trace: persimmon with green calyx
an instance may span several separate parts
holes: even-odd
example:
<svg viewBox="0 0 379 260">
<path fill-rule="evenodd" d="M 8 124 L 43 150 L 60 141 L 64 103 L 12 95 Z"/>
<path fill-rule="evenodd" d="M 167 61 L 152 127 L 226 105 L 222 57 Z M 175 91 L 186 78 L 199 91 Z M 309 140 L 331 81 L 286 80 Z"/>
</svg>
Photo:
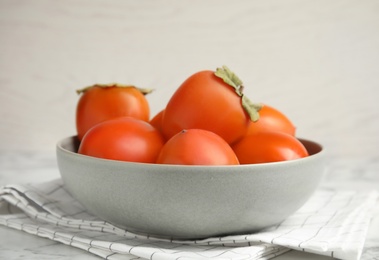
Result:
<svg viewBox="0 0 379 260">
<path fill-rule="evenodd" d="M 250 120 L 257 121 L 259 118 L 259 111 L 262 105 L 252 103 L 244 94 L 242 81 L 231 71 L 225 66 L 214 71 L 208 70 L 200 71 L 192 75 L 182 83 L 173 95 L 167 104 L 162 122 L 162 129 L 164 136 L 168 139 L 184 129 L 204 129 L 215 133 L 222 137 L 227 143 L 231 144 L 244 136 L 247 131 Z"/>
<path fill-rule="evenodd" d="M 264 104 L 259 112 L 260 116 L 259 120 L 255 122 L 250 122 L 248 130 L 246 135 L 248 135 L 260 132 L 273 131 L 277 131 L 286 133 L 295 136 L 296 128 L 290 119 L 283 113 L 279 110 L 271 106 Z"/>
<path fill-rule="evenodd" d="M 238 165 L 239 162 L 234 152 L 228 143 L 223 138 L 212 132 L 201 129 L 190 129 L 186 130 L 183 130 L 175 135 L 164 144 L 157 159 L 157 164 L 195 165 Z"/>
<path fill-rule="evenodd" d="M 298 159 L 308 156 L 308 152 L 302 143 L 298 139 L 291 135 L 286 133 L 275 131 L 277 132 L 271 132 L 267 131 L 248 135 L 231 146 L 241 164 L 246 164 L 267 163 L 284 161 Z"/>
<path fill-rule="evenodd" d="M 76 127 L 79 140 L 81 140 L 86 132 L 91 128 L 97 124 L 110 119 L 127 116 L 133 117 L 145 121 L 149 121 L 150 113 L 150 107 L 145 95 L 151 92 L 152 90 L 138 88 L 132 85 L 112 84 L 96 84 L 76 91 L 81 95 L 76 108 Z"/>
</svg>

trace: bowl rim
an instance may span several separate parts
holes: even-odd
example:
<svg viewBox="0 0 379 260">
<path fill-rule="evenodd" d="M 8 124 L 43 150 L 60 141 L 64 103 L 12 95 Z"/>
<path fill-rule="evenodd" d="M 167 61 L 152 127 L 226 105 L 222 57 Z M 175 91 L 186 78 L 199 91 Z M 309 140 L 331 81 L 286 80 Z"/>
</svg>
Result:
<svg viewBox="0 0 379 260">
<path fill-rule="evenodd" d="M 283 161 L 262 163 L 250 164 L 228 165 L 186 165 L 164 164 L 147 163 L 139 162 L 130 162 L 126 161 L 116 160 L 101 158 L 80 154 L 63 147 L 69 143 L 78 146 L 79 142 L 77 135 L 72 135 L 59 140 L 56 144 L 56 150 L 58 154 L 58 151 L 70 156 L 74 156 L 78 158 L 82 158 L 87 160 L 122 165 L 129 165 L 145 167 L 154 167 L 158 168 L 160 167 L 164 168 L 181 169 L 185 168 L 192 169 L 215 169 L 220 168 L 225 169 L 248 168 L 257 168 L 273 166 L 277 166 L 285 164 L 292 164 L 309 161 L 324 155 L 325 151 L 324 146 L 317 142 L 308 139 L 296 137 L 299 141 L 305 145 L 308 152 L 309 152 L 307 146 L 311 145 L 317 148 L 318 151 L 312 152 L 306 157 L 291 160 Z"/>
</svg>

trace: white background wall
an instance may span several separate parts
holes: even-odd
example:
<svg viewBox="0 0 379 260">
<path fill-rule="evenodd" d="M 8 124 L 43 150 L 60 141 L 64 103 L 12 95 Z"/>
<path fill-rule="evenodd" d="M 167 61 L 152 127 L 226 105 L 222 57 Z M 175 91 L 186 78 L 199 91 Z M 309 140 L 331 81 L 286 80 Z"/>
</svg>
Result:
<svg viewBox="0 0 379 260">
<path fill-rule="evenodd" d="M 0 151 L 35 151 L 54 152 L 56 143 L 59 139 L 75 134 L 75 108 L 78 97 L 74 90 L 91 84 L 115 82 L 134 84 L 141 87 L 157 89 L 148 97 L 153 115 L 164 107 L 170 96 L 185 78 L 198 70 L 215 68 L 225 64 L 235 71 L 245 83 L 247 94 L 252 100 L 267 103 L 280 109 L 288 115 L 297 126 L 299 136 L 319 141 L 327 147 L 331 157 L 379 159 L 379 0 L 320 0 L 316 1 L 304 0 L 269 1 L 191 0 L 178 1 L 158 0 L 133 1 L 129 0 L 67 0 L 59 1 L 37 0 L 0 0 Z"/>
</svg>

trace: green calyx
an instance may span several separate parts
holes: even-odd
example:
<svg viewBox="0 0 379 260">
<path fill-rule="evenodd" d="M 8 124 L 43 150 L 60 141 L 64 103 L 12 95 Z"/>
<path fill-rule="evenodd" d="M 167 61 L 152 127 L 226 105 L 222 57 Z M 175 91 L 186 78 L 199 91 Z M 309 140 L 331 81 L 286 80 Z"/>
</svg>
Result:
<svg viewBox="0 0 379 260">
<path fill-rule="evenodd" d="M 243 92 L 244 87 L 242 82 L 238 76 L 234 73 L 226 66 L 222 66 L 222 68 L 217 68 L 215 74 L 216 76 L 220 78 L 227 84 L 233 87 L 237 95 L 241 97 L 242 105 L 245 110 L 248 114 L 250 118 L 253 122 L 255 122 L 259 120 L 259 112 L 262 107 L 262 104 L 253 103 Z"/>
<path fill-rule="evenodd" d="M 89 86 L 85 87 L 81 89 L 76 90 L 77 94 L 81 94 L 85 92 L 94 87 L 108 88 L 111 87 L 127 88 L 131 88 L 130 87 L 138 89 L 142 94 L 146 95 L 154 91 L 152 90 L 154 89 L 148 89 L 135 87 L 134 85 L 127 85 L 116 83 L 112 83 L 108 84 L 96 84 Z"/>
</svg>

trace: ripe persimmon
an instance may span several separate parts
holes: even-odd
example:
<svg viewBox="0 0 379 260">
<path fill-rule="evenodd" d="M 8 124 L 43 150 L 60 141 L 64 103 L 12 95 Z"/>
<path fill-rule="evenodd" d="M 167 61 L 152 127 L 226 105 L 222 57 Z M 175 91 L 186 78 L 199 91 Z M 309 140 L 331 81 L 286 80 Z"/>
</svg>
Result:
<svg viewBox="0 0 379 260">
<path fill-rule="evenodd" d="M 231 144 L 245 135 L 247 131 L 250 120 L 256 121 L 259 117 L 258 112 L 261 106 L 252 103 L 243 93 L 243 88 L 242 81 L 232 72 L 225 66 L 216 70 L 217 71 L 206 70 L 198 72 L 192 75 L 184 81 L 169 100 L 164 113 L 162 124 L 162 129 L 164 136 L 168 139 L 184 129 L 204 129 L 215 133 L 222 137 L 227 143 Z"/>
<path fill-rule="evenodd" d="M 165 143 L 157 159 L 157 164 L 196 165 L 235 165 L 239 164 L 238 160 L 232 149 L 226 141 L 215 133 L 201 129 L 191 129 L 187 130 L 183 130 L 175 135 Z"/>
<path fill-rule="evenodd" d="M 76 107 L 76 127 L 79 140 L 81 140 L 86 132 L 95 125 L 101 122 L 119 117 L 129 116 L 135 118 L 145 121 L 149 121 L 150 111 L 150 107 L 145 95 L 151 91 L 148 90 L 140 89 L 134 86 L 117 84 L 96 84 L 77 91 L 81 95 Z"/>
<path fill-rule="evenodd" d="M 118 117 L 118 118 L 107 120 L 96 125 L 86 132 L 80 144 L 78 152 L 80 154 L 106 159 L 134 162 L 155 163 L 156 160 L 164 143 L 164 140 L 160 132 L 148 123 L 142 120 L 130 117 Z"/>
<path fill-rule="evenodd" d="M 281 132 L 273 132 L 265 131 L 249 135 L 246 136 L 233 145 L 232 148 L 240 162 L 240 164 L 247 164 L 264 163 L 275 162 L 298 159 L 308 156 L 308 152 L 302 143 L 295 137 L 289 134 Z"/>
<path fill-rule="evenodd" d="M 259 112 L 260 117 L 258 121 L 254 122 L 250 122 L 248 128 L 247 135 L 264 131 L 277 131 L 286 133 L 295 136 L 296 129 L 291 120 L 283 113 L 279 110 L 271 106 L 264 104 Z"/>
</svg>

